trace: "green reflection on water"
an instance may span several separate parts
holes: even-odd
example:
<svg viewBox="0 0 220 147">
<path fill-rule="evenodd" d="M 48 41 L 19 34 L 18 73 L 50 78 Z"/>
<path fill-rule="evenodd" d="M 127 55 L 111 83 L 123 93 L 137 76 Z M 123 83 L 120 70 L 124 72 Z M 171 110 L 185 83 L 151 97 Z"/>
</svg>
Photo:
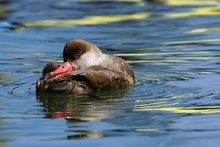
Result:
<svg viewBox="0 0 220 147">
<path fill-rule="evenodd" d="M 0 3 L 0 17 L 3 17 L 7 15 L 10 11 L 9 7 L 5 4 L 4 3 Z M 1 2 L 1 1 L 0 0 L 0 2 Z"/>
<path fill-rule="evenodd" d="M 0 80 L 5 78 L 9 75 L 6 74 L 0 73 Z"/>
<path fill-rule="evenodd" d="M 7 78 L 10 76 L 9 75 L 5 73 L 0 73 L 0 84 L 11 81 L 12 79 L 11 78 Z M 1 89 L 1 84 L 0 87 Z"/>
</svg>

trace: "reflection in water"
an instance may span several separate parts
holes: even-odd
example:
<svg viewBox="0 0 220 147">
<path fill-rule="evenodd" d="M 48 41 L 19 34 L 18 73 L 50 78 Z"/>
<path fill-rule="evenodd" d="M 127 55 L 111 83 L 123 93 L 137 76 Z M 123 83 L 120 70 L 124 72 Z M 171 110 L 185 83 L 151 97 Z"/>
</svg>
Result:
<svg viewBox="0 0 220 147">
<path fill-rule="evenodd" d="M 211 32 L 220 31 L 220 27 L 216 27 L 212 28 L 202 28 L 194 29 L 190 31 L 185 32 L 185 34 L 191 34 L 198 33 L 202 33 Z"/>
<path fill-rule="evenodd" d="M 102 131 L 100 130 L 90 130 L 88 127 L 88 130 L 81 130 L 80 124 L 82 123 L 89 122 L 98 122 L 104 119 L 108 118 L 112 118 L 111 114 L 116 112 L 120 112 L 122 110 L 117 110 L 111 109 L 112 105 L 111 103 L 107 101 L 108 99 L 115 98 L 123 98 L 127 97 L 130 91 L 131 90 L 128 89 L 124 90 L 111 90 L 99 92 L 94 92 L 87 94 L 71 94 L 67 95 L 59 94 L 43 94 L 41 93 L 37 94 L 37 98 L 38 102 L 42 102 L 43 107 L 45 108 L 44 112 L 46 118 L 52 118 L 56 119 L 58 118 L 62 118 L 66 119 L 69 125 L 68 128 L 67 132 L 73 132 L 74 135 L 72 135 L 68 136 L 69 139 L 80 138 L 98 138 L 102 137 Z"/>
<path fill-rule="evenodd" d="M 217 105 L 205 106 L 191 106 L 181 107 L 177 105 L 183 105 L 179 103 L 179 100 L 184 99 L 191 97 L 193 97 L 197 96 L 191 93 L 185 93 L 187 94 L 173 96 L 168 98 L 161 98 L 153 100 L 135 100 L 136 104 L 133 110 L 134 111 L 160 111 L 176 113 L 195 114 L 193 113 L 202 114 L 207 114 L 220 113 L 220 105 L 216 104 Z M 219 94 L 210 94 L 212 95 L 204 96 L 203 97 L 204 99 L 211 98 L 219 97 Z M 170 101 L 173 101 L 171 104 Z"/>
<path fill-rule="evenodd" d="M 176 0 L 167 0 L 167 4 L 173 6 L 200 6 L 205 5 L 205 6 L 209 5 L 214 6 L 212 5 L 217 5 L 220 3 L 216 0 L 186 0 L 182 1 Z"/>
<path fill-rule="evenodd" d="M 144 13 L 137 13 L 126 15 L 108 15 L 92 16 L 88 16 L 81 19 L 74 19 L 56 20 L 44 20 L 32 22 L 29 22 L 23 23 L 24 26 L 29 27 L 66 27 L 81 25 L 94 25 L 105 24 L 115 22 L 125 21 L 132 20 L 138 20 L 143 19 L 151 16 L 149 15 L 151 14 L 144 12 L 146 13 L 142 12 Z"/>
<path fill-rule="evenodd" d="M 214 16 L 218 15 L 216 16 L 220 15 L 220 10 L 219 12 L 220 7 L 219 6 L 217 7 L 209 7 L 193 9 L 192 11 L 188 12 L 177 13 L 169 14 L 166 16 L 176 18 L 189 17 L 208 16 Z"/>
<path fill-rule="evenodd" d="M 52 19 L 34 21 L 26 22 L 22 23 L 22 26 L 29 27 L 68 27 L 86 25 L 95 25 L 106 24 L 116 22 L 130 21 L 137 20 L 143 20 L 148 18 L 152 18 L 155 14 L 148 12 L 143 12 L 133 13 L 129 14 L 113 15 L 100 15 L 86 16 L 82 18 L 72 19 L 56 19 L 50 20 Z M 192 9 L 191 11 L 174 13 L 162 14 L 156 16 L 158 17 L 179 18 L 188 17 L 209 16 L 216 16 L 220 15 L 220 10 L 219 12 L 220 7 L 218 5 L 218 1 L 204 1 L 192 0 L 188 1 L 164 0 L 148 0 L 148 1 L 156 3 L 165 3 L 170 6 L 178 6 L 191 5 L 189 6 L 198 5 L 210 5 L 214 7 L 203 7 Z M 146 4 L 142 1 L 137 0 L 131 1 L 129 1 L 138 3 L 138 5 L 144 5 Z M 79 1 L 82 2 L 90 2 L 86 0 L 84 1 Z"/>
<path fill-rule="evenodd" d="M 6 19 L 5 18 L 6 16 L 9 12 L 9 7 L 7 5 L 8 2 L 5 0 L 0 0 L 0 20 Z"/>
<path fill-rule="evenodd" d="M 7 76 L 7 74 L 0 73 L 0 88 L 1 90 L 4 86 L 3 85 L 5 81 L 4 78 L 8 77 Z M 0 138 L 0 143 L 3 142 L 7 142 L 10 138 L 6 135 L 2 136 Z M 3 118 L 2 120 L 2 117 L 0 117 L 0 126 L 4 126 L 2 125 L 6 124 L 6 122 Z M 1 107 L 2 103 L 1 99 L 2 95 L 2 93 L 0 93 L 0 113 L 1 115 L 2 108 Z M 0 133 L 4 134 L 5 132 L 5 131 L 0 129 Z"/>
<path fill-rule="evenodd" d="M 187 44 L 204 43 L 215 42 L 219 42 L 220 40 L 220 39 L 206 39 L 204 40 L 195 40 L 181 41 L 167 42 L 162 43 L 162 44 L 171 45 Z"/>
<path fill-rule="evenodd" d="M 220 113 L 220 106 L 212 106 L 196 107 L 150 107 L 144 104 L 145 105 L 136 105 L 136 109 L 135 107 L 134 111 L 147 111 L 151 110 L 160 111 L 166 111 L 176 113 L 184 113 L 191 114 L 196 113 L 207 114 Z"/>
<path fill-rule="evenodd" d="M 8 76 L 7 74 L 3 73 L 0 72 L 0 82 L 1 84 L 5 82 L 7 81 L 5 81 Z"/>
</svg>

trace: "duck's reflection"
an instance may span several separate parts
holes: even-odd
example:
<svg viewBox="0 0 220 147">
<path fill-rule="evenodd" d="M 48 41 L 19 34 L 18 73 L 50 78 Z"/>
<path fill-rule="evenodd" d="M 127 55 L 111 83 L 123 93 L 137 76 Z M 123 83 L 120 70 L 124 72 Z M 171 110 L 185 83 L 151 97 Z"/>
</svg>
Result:
<svg viewBox="0 0 220 147">
<path fill-rule="evenodd" d="M 114 102 L 109 99 L 116 98 L 126 98 L 129 93 L 130 89 L 122 90 L 111 90 L 99 92 L 95 92 L 87 94 L 79 94 L 81 95 L 75 94 L 68 95 L 60 94 L 51 94 L 39 93 L 36 97 L 38 102 L 42 103 L 44 113 L 46 118 L 51 118 L 55 119 L 62 118 L 67 120 L 68 124 L 68 132 L 73 132 L 74 135 L 67 136 L 68 139 L 91 138 L 98 138 L 102 137 L 102 130 L 93 130 L 88 128 L 88 126 L 81 126 L 85 122 L 97 122 L 107 118 L 111 118 L 113 113 L 119 112 L 120 110 L 114 109 Z"/>
</svg>

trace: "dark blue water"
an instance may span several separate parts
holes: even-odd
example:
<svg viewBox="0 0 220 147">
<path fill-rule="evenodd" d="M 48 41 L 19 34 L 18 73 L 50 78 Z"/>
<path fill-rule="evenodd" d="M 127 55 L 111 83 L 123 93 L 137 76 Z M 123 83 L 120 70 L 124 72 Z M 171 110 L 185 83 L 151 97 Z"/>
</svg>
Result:
<svg viewBox="0 0 220 147">
<path fill-rule="evenodd" d="M 220 72 L 220 32 L 220 9 L 218 0 L 208 1 L 191 0 L 191 1 L 164 0 L 153 2 L 141 0 L 128 1 L 124 0 L 97 1 L 93 0 L 65 0 L 61 1 L 55 0 L 16 0 L 0 0 L 0 116 L 0 146 L 84 146 L 95 147 L 99 146 L 120 147 L 125 146 L 176 147 L 190 147 L 201 146 L 218 147 L 220 135 L 220 94 L 219 90 Z M 62 60 L 62 51 L 65 43 L 69 40 L 78 38 L 86 40 L 98 46 L 105 53 L 114 54 L 123 58 L 131 65 L 135 73 L 136 83 L 133 88 L 122 90 L 106 90 L 83 95 L 75 94 L 66 95 L 62 94 L 35 94 L 35 82 L 41 75 L 41 71 L 48 61 L 60 64 Z"/>
</svg>

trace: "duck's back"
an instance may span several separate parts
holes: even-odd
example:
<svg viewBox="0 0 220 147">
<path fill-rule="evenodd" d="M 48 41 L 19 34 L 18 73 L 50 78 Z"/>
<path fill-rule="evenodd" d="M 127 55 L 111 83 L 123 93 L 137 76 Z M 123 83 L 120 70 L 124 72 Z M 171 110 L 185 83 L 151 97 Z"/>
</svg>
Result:
<svg viewBox="0 0 220 147">
<path fill-rule="evenodd" d="M 122 59 L 122 58 L 107 54 L 106 53 L 104 60 L 101 60 L 100 64 L 99 65 L 106 68 L 110 69 L 114 71 L 120 72 L 128 75 L 133 79 L 133 83 L 135 80 L 133 71 L 128 63 L 124 62 L 126 61 Z"/>
</svg>

